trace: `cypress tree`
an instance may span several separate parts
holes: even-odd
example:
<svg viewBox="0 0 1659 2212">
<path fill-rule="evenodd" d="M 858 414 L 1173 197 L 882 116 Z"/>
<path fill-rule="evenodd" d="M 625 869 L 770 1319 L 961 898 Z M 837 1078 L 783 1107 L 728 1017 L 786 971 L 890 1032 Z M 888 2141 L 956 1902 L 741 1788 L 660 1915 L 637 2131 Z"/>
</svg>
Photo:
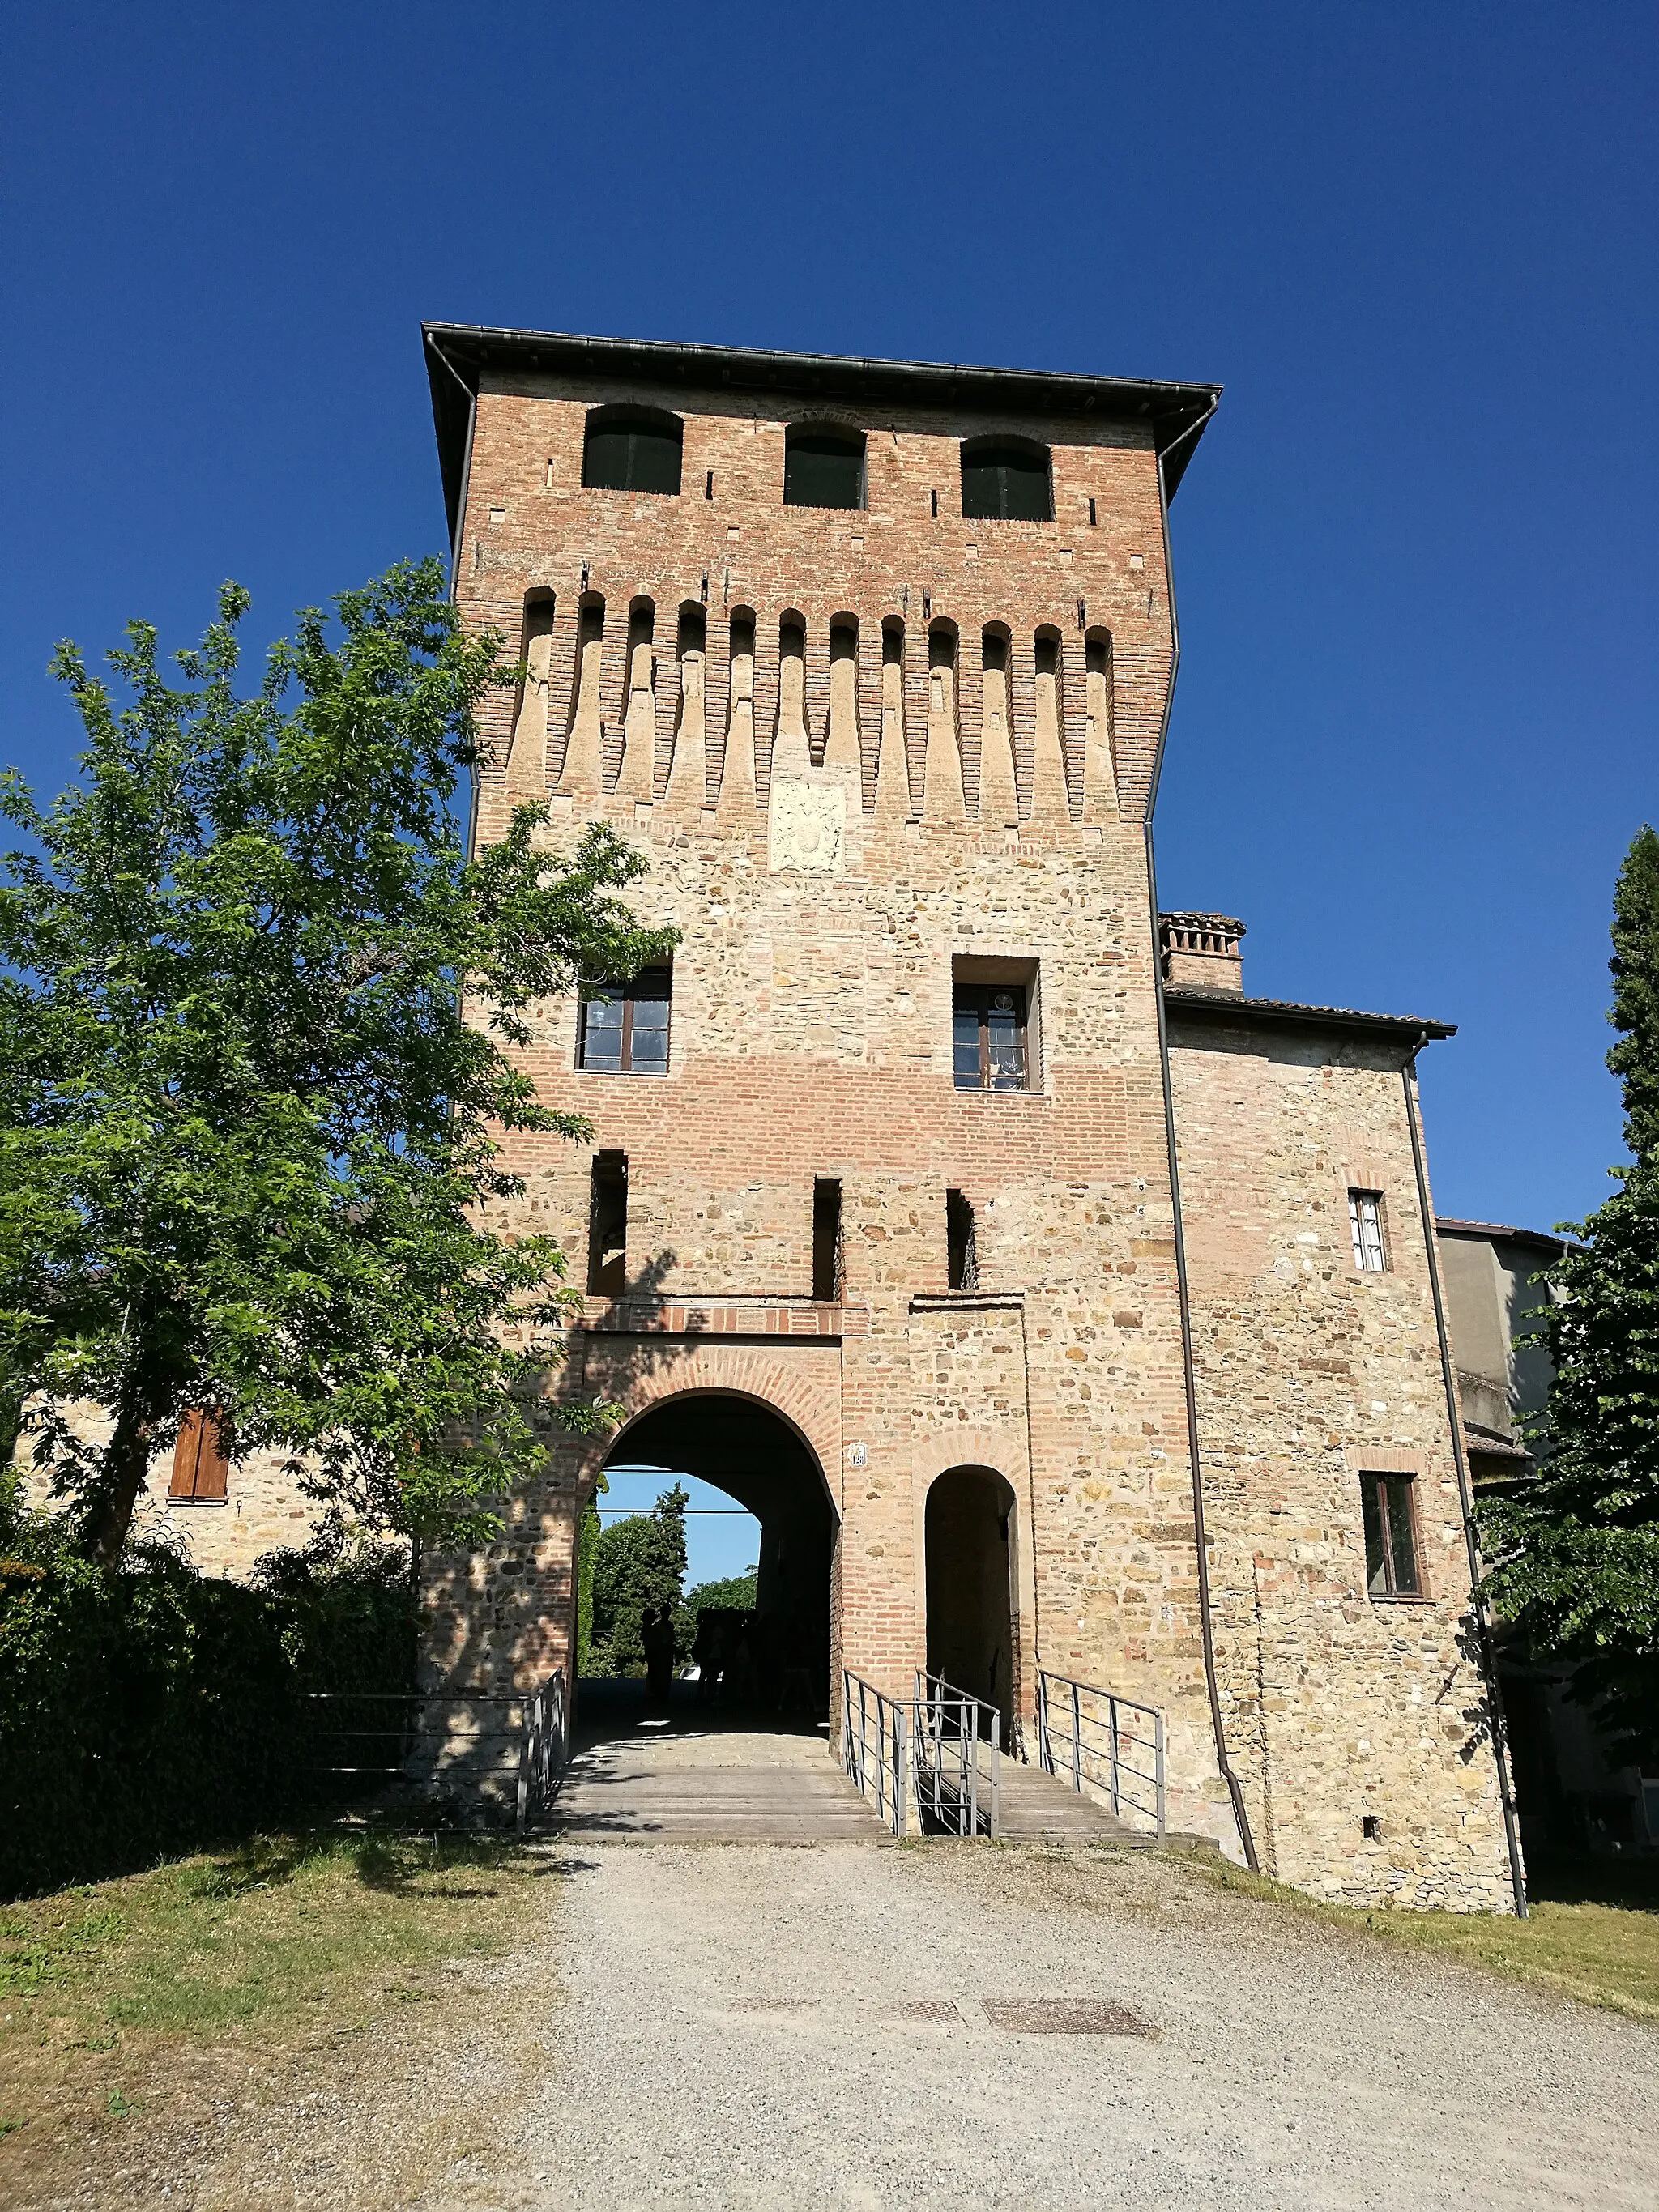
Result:
<svg viewBox="0 0 1659 2212">
<path fill-rule="evenodd" d="M 1607 1060 L 1622 1085 L 1629 1162 L 1609 1171 L 1620 1186 L 1584 1222 L 1558 1224 L 1576 1240 L 1544 1273 L 1551 1297 L 1528 1340 L 1547 1349 L 1555 1373 L 1547 1408 L 1529 1427 L 1538 1474 L 1483 1508 L 1483 1539 L 1496 1564 L 1487 1581 L 1495 1602 L 1534 1654 L 1579 1661 L 1574 1694 L 1593 1704 L 1624 1757 L 1651 1765 L 1659 1741 L 1659 835 L 1644 824 L 1631 844 L 1614 890 L 1611 1021 L 1620 1035 Z"/>
</svg>

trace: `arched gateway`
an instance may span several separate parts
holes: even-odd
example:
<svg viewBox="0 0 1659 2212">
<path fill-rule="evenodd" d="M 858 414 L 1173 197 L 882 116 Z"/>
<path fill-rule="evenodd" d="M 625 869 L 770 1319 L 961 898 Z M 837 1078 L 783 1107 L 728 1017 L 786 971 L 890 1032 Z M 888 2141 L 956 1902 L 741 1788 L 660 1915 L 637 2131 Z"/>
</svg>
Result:
<svg viewBox="0 0 1659 2212">
<path fill-rule="evenodd" d="M 699 1387 L 659 1400 L 621 1428 L 606 1455 L 606 1466 L 653 1467 L 698 1477 L 724 1491 L 755 1516 L 762 1526 L 756 1613 L 766 1627 L 765 1642 L 779 1691 L 804 1692 L 816 1711 L 827 1711 L 831 1636 L 830 1587 L 837 1520 L 818 1456 L 797 1425 L 761 1399 L 735 1391 Z"/>
</svg>

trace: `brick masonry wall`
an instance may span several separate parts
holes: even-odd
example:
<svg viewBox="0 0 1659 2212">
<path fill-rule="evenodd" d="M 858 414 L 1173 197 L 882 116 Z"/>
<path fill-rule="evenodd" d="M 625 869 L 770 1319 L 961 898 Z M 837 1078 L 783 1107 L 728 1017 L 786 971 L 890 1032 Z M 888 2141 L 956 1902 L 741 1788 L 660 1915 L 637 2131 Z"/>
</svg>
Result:
<svg viewBox="0 0 1659 2212">
<path fill-rule="evenodd" d="M 1480 1674 L 1467 1636 L 1470 1581 L 1401 1076 L 1402 1045 L 1175 1016 L 1171 1036 L 1218 1663 L 1230 1745 L 1266 1870 L 1298 1886 L 1346 1902 L 1504 1910 L 1510 1892 L 1497 1777 Z M 1420 1602 L 1368 1597 L 1359 1480 L 1362 1469 L 1413 1474 L 1427 1596 Z M 1350 1187 L 1382 1192 L 1389 1267 L 1363 1274 L 1353 1262 L 1346 1196 Z M 1364 1815 L 1378 1821 L 1377 1840 L 1364 1838 Z"/>
<path fill-rule="evenodd" d="M 521 638 L 526 594 L 553 593 L 545 692 L 496 702 L 477 835 L 498 836 L 515 801 L 550 794 L 550 848 L 568 852 L 590 820 L 611 820 L 651 858 L 636 908 L 678 927 L 669 1074 L 625 1079 L 577 1070 L 574 1000 L 545 1008 L 528 1061 L 548 1102 L 588 1115 L 599 1146 L 629 1156 L 630 1285 L 674 1300 L 800 1297 L 810 1289 L 812 1178 L 842 1180 L 847 1304 L 862 1317 L 836 1349 L 767 1343 L 820 1412 L 801 1416 L 842 1513 L 836 1648 L 848 1667 L 899 1689 L 926 1656 L 924 1506 L 929 1483 L 953 1464 L 993 1465 L 1015 1489 L 1021 1700 L 1029 1717 L 1037 1663 L 1115 1683 L 1169 1710 L 1176 1824 L 1231 1834 L 1205 1708 L 1141 818 L 1169 675 L 1170 644 L 1158 485 L 1149 434 L 1134 425 L 1005 424 L 1053 444 L 1055 523 L 963 522 L 957 441 L 993 423 L 919 416 L 867 424 L 867 512 L 783 507 L 784 416 L 707 395 L 668 394 L 686 420 L 681 498 L 581 489 L 583 418 L 592 399 L 665 402 L 645 389 L 589 392 L 552 380 L 488 380 L 480 398 L 456 595 L 466 619 Z M 602 1450 L 559 1445 L 555 1472 L 495 1554 L 434 1581 L 435 1663 L 500 1674 L 568 1660 L 571 1522 Z M 1024 1095 L 958 1093 L 951 1073 L 951 962 L 958 955 L 1021 964 L 1037 978 L 1037 1086 Z M 635 1340 L 628 1358 L 584 1330 L 552 1389 L 610 1388 L 634 1411 L 640 1385 L 729 1388 L 758 1346 Z M 585 1261 L 590 1154 L 531 1139 L 514 1146 L 527 1189 L 515 1213 Z M 775 781 L 827 795 L 840 845 L 833 867 L 778 838 Z M 974 1202 L 983 1302 L 945 1304 L 946 1188 Z M 708 575 L 702 758 L 679 715 L 697 689 L 677 660 L 682 602 L 702 604 Z M 655 602 L 655 708 L 623 702 L 628 610 Z M 754 616 L 754 754 L 732 705 L 731 610 Z M 833 715 L 829 630 L 837 617 L 856 622 L 855 731 Z M 1005 737 L 982 714 L 981 635 L 994 624 L 1009 639 Z M 999 802 L 978 819 L 986 744 L 1012 739 Z M 1086 679 L 1085 636 L 1109 632 L 1110 708 Z M 604 638 L 583 657 L 575 602 L 605 597 Z M 780 627 L 798 614 L 805 635 L 799 678 L 780 661 Z M 622 723 L 653 732 L 650 777 L 629 763 Z M 927 632 L 953 623 L 956 665 L 933 674 Z M 1051 691 L 1036 672 L 1039 631 L 1060 641 Z M 898 678 L 882 667 L 883 624 L 904 627 Z"/>
</svg>

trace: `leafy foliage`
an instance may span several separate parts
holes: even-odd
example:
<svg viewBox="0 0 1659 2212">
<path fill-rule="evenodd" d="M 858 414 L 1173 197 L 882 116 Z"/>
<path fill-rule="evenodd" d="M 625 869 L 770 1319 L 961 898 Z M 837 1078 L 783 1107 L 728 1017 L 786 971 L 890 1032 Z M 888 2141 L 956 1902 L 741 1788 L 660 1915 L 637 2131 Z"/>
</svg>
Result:
<svg viewBox="0 0 1659 2212">
<path fill-rule="evenodd" d="M 595 1551 L 603 1527 L 597 1499 L 609 1492 L 608 1478 L 601 1468 L 597 1474 L 594 1487 L 583 1504 L 578 1524 L 576 1541 L 576 1678 L 592 1673 L 591 1659 L 593 1617 L 593 1577 Z"/>
<path fill-rule="evenodd" d="M 119 1571 L 102 1571 L 75 1549 L 60 1519 L 19 1511 L 14 1498 L 0 1505 L 0 1894 L 143 1866 L 162 1853 L 240 1834 L 283 1815 L 311 1795 L 316 1756 L 307 1692 L 407 1691 L 412 1683 L 417 1623 L 407 1545 L 353 1542 L 336 1522 L 303 1553 L 274 1554 L 255 1588 L 199 1577 L 189 1565 L 160 1547 L 133 1547 Z"/>
<path fill-rule="evenodd" d="M 675 1614 L 677 1654 L 689 1656 L 695 1644 L 698 1612 L 707 1609 L 752 1613 L 757 1603 L 758 1568 L 751 1568 L 742 1575 L 713 1579 L 694 1586 L 685 1595 Z"/>
<path fill-rule="evenodd" d="M 239 1453 L 280 1447 L 315 1494 L 345 1502 L 368 1522 L 451 1544 L 481 1541 L 499 1526 L 491 1502 L 544 1456 L 524 1405 L 567 1300 L 561 1255 L 545 1237 L 511 1237 L 494 1225 L 521 1186 L 500 1164 L 500 1130 L 590 1135 L 580 1119 L 545 1109 L 513 1050 L 529 1042 L 532 1008 L 581 975 L 630 973 L 666 949 L 617 897 L 646 864 L 604 826 L 591 830 L 568 868 L 552 867 L 535 836 L 544 810 L 520 808 L 504 840 L 467 861 L 453 811 L 459 779 L 478 761 L 474 709 L 490 686 L 514 680 L 496 636 L 464 634 L 432 561 L 404 566 L 337 600 L 337 639 L 321 611 L 303 610 L 251 696 L 234 687 L 246 593 L 229 585 L 199 648 L 176 655 L 183 683 L 165 680 L 152 628 L 136 623 L 110 659 L 124 705 L 66 642 L 54 661 L 85 726 L 82 781 L 42 811 L 14 772 L 0 780 L 0 808 L 29 840 L 4 860 L 0 930 L 0 1400 L 28 1402 L 37 1455 L 78 1504 L 87 1549 L 106 1566 L 118 1559 L 149 1463 L 191 1407 L 216 1407 Z M 113 1435 L 89 1444 L 62 1410 L 76 1399 L 109 1409 Z M 565 1407 L 562 1416 L 593 1426 L 597 1410 Z"/>
<path fill-rule="evenodd" d="M 1651 1757 L 1659 1742 L 1659 836 L 1645 825 L 1633 840 L 1619 878 L 1614 898 L 1612 1022 L 1621 1036 L 1607 1057 L 1622 1085 L 1630 1164 L 1610 1170 L 1621 1186 L 1584 1223 L 1561 1224 L 1578 1239 L 1546 1273 L 1553 1294 L 1532 1336 L 1547 1349 L 1555 1370 L 1549 1405 L 1531 1436 L 1540 1464 L 1536 1478 L 1485 1505 L 1482 1534 L 1497 1565 L 1488 1583 L 1499 1607 L 1534 1650 L 1581 1658 L 1576 1692 L 1597 1703 L 1603 1718 L 1623 1735 L 1626 1755 Z"/>
<path fill-rule="evenodd" d="M 659 1497 L 651 1512 L 620 1517 L 602 1528 L 592 1547 L 592 1640 L 587 1670 L 597 1675 L 641 1674 L 645 1671 L 644 1617 L 662 1604 L 678 1610 L 681 1601 L 687 1558 L 684 1519 L 690 1493 L 677 1481 Z"/>
</svg>

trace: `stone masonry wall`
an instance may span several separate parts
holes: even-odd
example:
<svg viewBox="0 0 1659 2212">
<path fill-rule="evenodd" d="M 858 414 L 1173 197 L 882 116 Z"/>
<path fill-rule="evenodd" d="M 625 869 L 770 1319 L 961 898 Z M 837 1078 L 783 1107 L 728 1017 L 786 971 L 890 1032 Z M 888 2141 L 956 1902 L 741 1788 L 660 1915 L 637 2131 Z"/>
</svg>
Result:
<svg viewBox="0 0 1659 2212">
<path fill-rule="evenodd" d="M 1314 1893 L 1349 1902 L 1504 1910 L 1510 1893 L 1497 1772 L 1479 1668 L 1468 1638 L 1469 1578 L 1401 1073 L 1407 1047 L 1332 1032 L 1253 1025 L 1242 1010 L 1236 1021 L 1173 1017 L 1171 1036 L 1218 1664 L 1228 1738 L 1265 1870 Z M 1426 1594 L 1421 1601 L 1369 1597 L 1358 1476 L 1363 1469 L 1413 1474 Z M 1353 1263 L 1346 1202 L 1350 1187 L 1382 1192 L 1388 1269 L 1363 1274 Z"/>
<path fill-rule="evenodd" d="M 1052 442 L 1057 522 L 963 522 L 957 490 L 957 440 L 991 423 L 921 417 L 867 424 L 868 512 L 782 507 L 784 413 L 710 396 L 491 378 L 481 392 L 457 580 L 463 617 L 519 640 L 539 592 L 532 682 L 495 713 L 477 835 L 498 836 L 516 801 L 550 799 L 549 848 L 568 853 L 590 820 L 611 820 L 650 857 L 636 909 L 678 927 L 668 1075 L 622 1078 L 576 1069 L 574 1002 L 546 1008 L 527 1060 L 547 1101 L 587 1115 L 599 1147 L 628 1154 L 632 1302 L 803 1299 L 810 1290 L 812 1179 L 842 1182 L 846 1306 L 861 1316 L 836 1354 L 837 1655 L 887 1687 L 906 1689 L 926 1650 L 923 1513 L 927 1485 L 951 1464 L 992 1464 L 1016 1491 L 1021 1699 L 1030 1712 L 1036 1663 L 1115 1685 L 1168 1711 L 1175 1823 L 1231 1835 L 1205 1708 L 1154 994 L 1153 943 L 1140 817 L 1168 683 L 1170 644 L 1157 477 L 1149 434 L 1133 425 L 1004 424 Z M 573 1517 L 602 1450 L 561 1444 L 544 1492 L 522 1502 L 512 1539 L 469 1569 L 434 1577 L 434 1664 L 517 1675 L 568 1659 Z M 1001 962 L 1035 988 L 1036 1087 L 1018 1095 L 957 1092 L 951 1073 L 952 957 Z M 599 398 L 674 405 L 687 423 L 680 498 L 581 489 L 585 408 Z M 514 1143 L 527 1191 L 515 1213 L 586 1262 L 591 1154 L 548 1139 Z M 947 1188 L 975 1204 L 982 1310 L 945 1304 Z M 757 1346 L 697 1343 L 697 1373 L 736 1375 Z M 858 627 L 852 682 L 831 681 L 830 625 L 844 616 Z M 706 656 L 682 653 L 681 607 L 706 592 Z M 767 1359 L 819 1375 L 823 1349 L 768 1340 Z M 581 1330 L 556 1390 L 592 1377 L 596 1335 Z M 732 610 L 753 611 L 754 672 L 732 660 Z M 655 1384 L 689 1350 L 659 1337 L 640 1351 Z M 1006 686 L 981 668 L 983 631 L 1007 638 Z M 583 595 L 605 597 L 604 636 L 582 641 Z M 1056 638 L 1057 676 L 1044 684 L 1035 656 L 1040 630 Z M 785 616 L 805 629 L 801 663 L 780 654 Z M 1110 692 L 1084 647 L 1109 633 Z M 653 652 L 641 655 L 641 597 L 654 603 Z"/>
</svg>

